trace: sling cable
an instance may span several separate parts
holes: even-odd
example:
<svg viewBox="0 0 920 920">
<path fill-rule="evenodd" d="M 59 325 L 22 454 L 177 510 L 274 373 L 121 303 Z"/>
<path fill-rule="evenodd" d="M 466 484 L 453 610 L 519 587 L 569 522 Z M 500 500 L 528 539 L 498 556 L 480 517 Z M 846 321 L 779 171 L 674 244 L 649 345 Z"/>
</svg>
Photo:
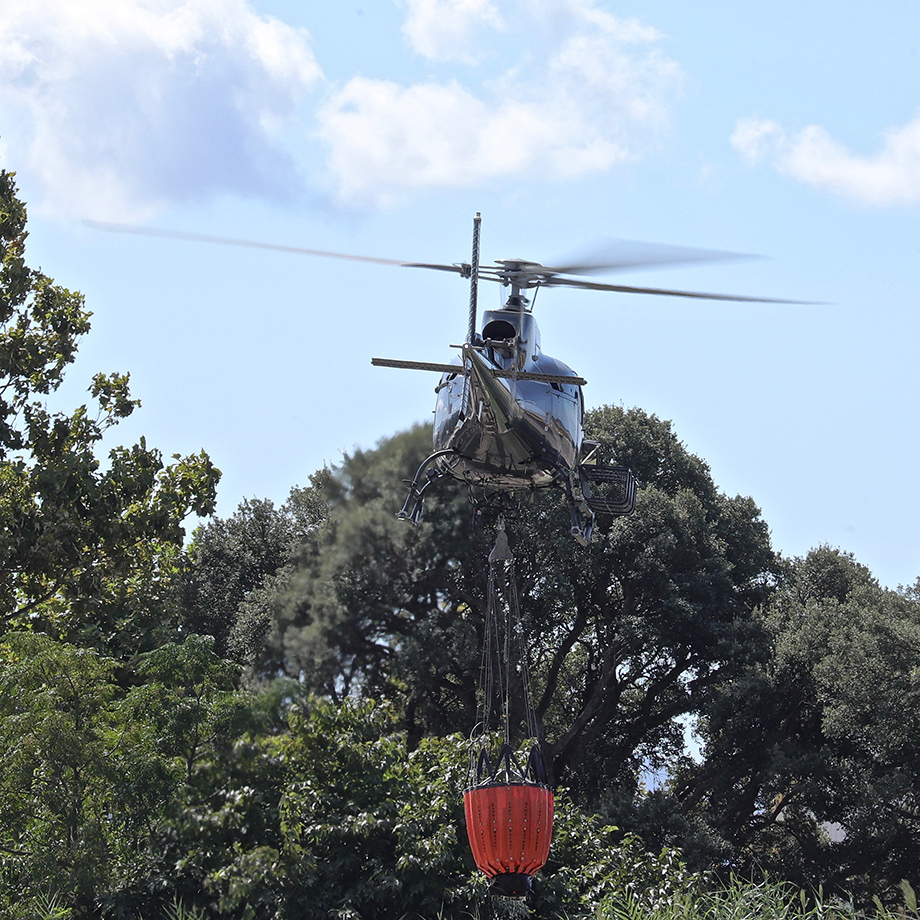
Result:
<svg viewBox="0 0 920 920">
<path fill-rule="evenodd" d="M 471 739 L 469 788 L 465 791 L 464 802 L 468 837 L 476 865 L 490 880 L 491 893 L 505 898 L 522 898 L 530 891 L 532 878 L 547 862 L 553 826 L 554 801 L 538 739 L 538 723 L 530 701 L 530 676 L 521 623 L 513 558 L 502 520 L 489 559 L 488 593 L 480 677 L 478 722 Z M 533 741 L 524 766 L 512 745 L 512 728 L 522 727 Z M 493 760 L 491 738 L 503 729 L 503 739 Z"/>
</svg>

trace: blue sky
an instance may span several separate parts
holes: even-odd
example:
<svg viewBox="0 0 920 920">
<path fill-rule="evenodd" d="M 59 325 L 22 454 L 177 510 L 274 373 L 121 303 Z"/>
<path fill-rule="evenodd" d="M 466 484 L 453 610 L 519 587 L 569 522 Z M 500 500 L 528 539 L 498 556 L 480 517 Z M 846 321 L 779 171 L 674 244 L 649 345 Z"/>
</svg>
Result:
<svg viewBox="0 0 920 920">
<path fill-rule="evenodd" d="M 762 508 L 777 548 L 792 556 L 824 542 L 852 552 L 887 585 L 910 584 L 920 573 L 920 501 L 916 477 L 920 252 L 920 7 L 915 3 L 700 3 L 654 0 L 641 4 L 594 0 L 380 0 L 341 4 L 272 0 L 6 0 L 0 10 L 0 162 L 15 171 L 30 211 L 30 261 L 86 296 L 95 324 L 62 396 L 62 406 L 77 402 L 95 370 L 128 370 L 143 408 L 113 433 L 120 444 L 144 435 L 167 455 L 205 448 L 224 472 L 219 509 L 226 516 L 245 497 L 282 498 L 321 465 L 431 416 L 433 377 L 370 367 L 371 356 L 444 361 L 465 331 L 466 287 L 451 275 L 92 231 L 80 222 L 89 218 L 408 260 L 451 262 L 467 260 L 472 215 L 483 213 L 483 258 L 524 257 L 546 262 L 615 237 L 756 253 L 768 258 L 618 275 L 626 283 L 827 302 L 824 306 L 726 304 L 576 291 L 546 290 L 535 303 L 546 350 L 588 379 L 587 403 L 635 405 L 672 421 L 679 438 L 708 462 L 723 491 L 751 495 Z M 499 291 L 485 289 L 482 303 L 499 303 Z"/>
</svg>

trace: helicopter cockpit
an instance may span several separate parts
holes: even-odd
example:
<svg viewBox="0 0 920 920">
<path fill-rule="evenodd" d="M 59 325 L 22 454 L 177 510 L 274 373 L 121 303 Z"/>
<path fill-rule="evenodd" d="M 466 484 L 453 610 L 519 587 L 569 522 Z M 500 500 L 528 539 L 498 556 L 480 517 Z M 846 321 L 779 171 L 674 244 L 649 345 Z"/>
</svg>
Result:
<svg viewBox="0 0 920 920">
<path fill-rule="evenodd" d="M 508 370 L 512 369 L 523 370 L 528 362 L 536 362 L 540 355 L 540 335 L 538 326 L 532 314 L 509 309 L 485 311 L 483 316 L 484 322 L 481 338 L 489 357 L 496 365 Z"/>
</svg>

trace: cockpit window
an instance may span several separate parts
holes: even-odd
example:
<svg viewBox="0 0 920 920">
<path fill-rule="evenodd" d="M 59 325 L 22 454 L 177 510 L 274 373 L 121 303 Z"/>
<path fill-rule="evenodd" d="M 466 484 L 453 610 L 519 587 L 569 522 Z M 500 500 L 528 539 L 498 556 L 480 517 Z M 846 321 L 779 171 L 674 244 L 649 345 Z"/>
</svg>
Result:
<svg viewBox="0 0 920 920">
<path fill-rule="evenodd" d="M 493 320 L 484 327 L 482 335 L 484 339 L 499 340 L 514 338 L 516 334 L 516 329 L 511 323 L 505 320 Z"/>
</svg>

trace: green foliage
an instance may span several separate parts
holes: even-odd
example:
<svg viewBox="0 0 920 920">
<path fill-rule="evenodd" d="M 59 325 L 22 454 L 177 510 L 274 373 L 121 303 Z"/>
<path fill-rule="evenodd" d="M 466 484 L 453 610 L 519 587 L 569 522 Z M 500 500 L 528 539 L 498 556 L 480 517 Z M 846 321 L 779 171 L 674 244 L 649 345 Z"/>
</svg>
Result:
<svg viewBox="0 0 920 920">
<path fill-rule="evenodd" d="M 426 738 L 413 750 L 392 706 L 302 697 L 296 684 L 278 681 L 257 694 L 236 689 L 237 666 L 214 655 L 212 640 L 194 636 L 142 656 L 119 684 L 117 662 L 36 634 L 11 634 L 0 644 L 0 752 L 6 768 L 0 777 L 0 912 L 23 917 L 42 916 L 40 905 L 51 904 L 58 916 L 147 918 L 216 916 L 244 920 L 342 917 L 497 918 L 509 915 L 502 903 L 487 896 L 484 878 L 474 868 L 463 828 L 462 791 L 466 782 L 467 746 L 462 737 Z M 558 795 L 552 851 L 522 914 L 540 918 L 655 917 L 669 911 L 684 915 L 773 917 L 797 908 L 777 887 L 735 884 L 724 890 L 687 868 L 679 852 L 669 848 L 651 854 L 638 838 L 609 827 L 563 792 Z M 905 882 L 900 889 L 909 910 L 911 889 Z"/>
<path fill-rule="evenodd" d="M 20 902 L 9 908 L 8 920 L 70 920 L 73 914 L 71 908 L 64 906 L 57 895 L 39 895 Z"/>
<path fill-rule="evenodd" d="M 769 594 L 778 567 L 759 511 L 750 500 L 719 494 L 704 463 L 686 451 L 664 422 L 640 412 L 608 408 L 589 414 L 588 430 L 611 456 L 634 466 L 642 482 L 637 512 L 631 518 L 602 522 L 597 542 L 584 549 L 571 540 L 564 503 L 555 495 L 538 495 L 511 526 L 538 711 L 555 774 L 569 782 L 582 802 L 607 800 L 614 820 L 630 819 L 643 762 L 668 763 L 682 748 L 678 717 L 697 710 L 714 686 L 741 670 L 746 661 L 763 653 L 764 636 L 753 613 Z M 482 538 L 474 529 L 464 488 L 448 481 L 431 490 L 423 525 L 414 531 L 394 519 L 399 500 L 393 484 L 410 475 L 429 448 L 429 429 L 420 427 L 345 458 L 326 483 L 329 499 L 326 521 L 302 547 L 282 585 L 276 583 L 264 660 L 300 676 L 311 689 L 338 699 L 348 695 L 389 700 L 397 707 L 413 746 L 425 735 L 468 731 L 476 717 L 476 690 L 488 554 L 495 515 L 481 519 Z"/>
<path fill-rule="evenodd" d="M 416 532 L 394 519 L 400 497 L 392 485 L 411 475 L 430 445 L 430 429 L 419 427 L 384 442 L 374 451 L 360 451 L 348 457 L 327 483 L 330 505 L 329 520 L 315 542 L 304 547 L 284 591 L 277 596 L 271 646 L 278 663 L 304 676 L 311 688 L 335 698 L 349 692 L 404 701 L 414 738 L 426 732 L 441 734 L 467 728 L 475 711 L 474 689 L 479 644 L 469 613 L 470 601 L 483 591 L 478 576 L 482 568 L 473 544 L 466 499 L 457 493 L 434 496 L 428 520 Z M 408 654 L 393 654 L 404 647 Z"/>
<path fill-rule="evenodd" d="M 163 463 L 161 455 L 141 440 L 131 448 L 112 448 L 104 469 L 96 452 L 106 432 L 138 404 L 129 395 L 127 374 L 96 374 L 89 389 L 96 404 L 95 412 L 83 405 L 69 414 L 51 411 L 44 400 L 60 387 L 65 369 L 74 359 L 80 338 L 89 330 L 89 315 L 81 298 L 25 264 L 26 211 L 17 197 L 12 173 L 0 170 L 0 525 L 0 629 L 38 628 L 58 636 L 124 652 L 130 640 L 156 642 L 150 635 L 164 615 L 164 599 L 175 555 L 183 540 L 182 519 L 191 512 L 206 514 L 213 511 L 218 474 L 204 453 Z M 139 591 L 156 612 L 140 612 L 133 596 Z M 140 613 L 139 623 L 123 637 L 123 626 Z"/>
<path fill-rule="evenodd" d="M 50 688 L 16 704 L 5 694 L 3 750 L 11 766 L 3 778 L 1 820 L 17 835 L 3 834 L 0 885 L 8 906 L 38 902 L 47 891 L 59 892 L 57 905 L 75 916 L 158 917 L 180 910 L 189 917 L 205 912 L 230 918 L 429 917 L 501 916 L 501 908 L 486 895 L 484 878 L 475 870 L 463 828 L 462 799 L 468 754 L 462 738 L 426 739 L 412 752 L 391 711 L 370 702 L 335 704 L 319 699 L 299 700 L 285 684 L 258 698 L 240 696 L 227 686 L 228 664 L 214 659 L 209 643 L 197 638 L 147 655 L 133 677 L 145 681 L 122 694 L 112 680 L 113 664 L 40 636 L 8 637 L 3 681 Z M 538 883 L 532 906 L 538 916 L 586 916 L 611 892 L 632 890 L 663 897 L 687 877 L 674 853 L 648 858 L 638 841 L 601 826 L 565 797 L 560 800 L 552 859 Z M 215 730 L 236 704 L 233 729 Z M 163 718 L 174 705 L 176 718 Z"/>
<path fill-rule="evenodd" d="M 901 905 L 884 906 L 877 898 L 873 907 L 864 911 L 858 910 L 850 900 L 826 896 L 821 888 L 810 893 L 785 883 L 762 877 L 756 881 L 731 877 L 725 885 L 707 887 L 695 885 L 676 891 L 670 899 L 649 906 L 631 895 L 606 899 L 596 910 L 597 920 L 711 920 L 715 918 L 729 918 L 733 920 L 900 920 L 917 915 L 916 904 L 910 885 L 903 882 L 904 898 Z"/>
<path fill-rule="evenodd" d="M 392 917 L 445 918 L 505 916 L 502 902 L 489 898 L 484 878 L 474 867 L 463 825 L 462 793 L 467 781 L 468 746 L 461 737 L 427 738 L 412 751 L 393 711 L 370 701 L 335 704 L 314 698 L 291 710 L 290 732 L 279 738 L 277 750 L 287 765 L 280 811 L 283 840 L 280 854 L 272 854 L 280 917 Z M 605 898 L 632 892 L 649 904 L 659 903 L 698 881 L 673 850 L 650 856 L 638 839 L 601 825 L 565 795 L 557 799 L 557 814 L 550 862 L 538 878 L 527 911 L 538 917 L 590 917 Z M 224 902 L 225 907 L 241 908 L 249 894 L 241 887 L 242 900 Z"/>
<path fill-rule="evenodd" d="M 759 511 L 750 499 L 726 497 L 717 491 L 703 462 L 687 452 L 665 423 L 640 411 L 607 407 L 588 414 L 585 430 L 602 445 L 603 459 L 621 462 L 635 469 L 640 485 L 636 513 L 601 525 L 597 540 L 584 550 L 578 549 L 561 525 L 561 508 L 549 506 L 536 515 L 528 513 L 520 525 L 523 533 L 515 549 L 522 578 L 522 604 L 528 611 L 532 667 L 540 694 L 538 704 L 557 771 L 585 801 L 598 802 L 607 796 L 617 823 L 636 820 L 614 801 L 620 790 L 631 798 L 637 793 L 636 778 L 643 763 L 667 764 L 683 749 L 682 733 L 676 719 L 699 709 L 714 687 L 729 680 L 752 655 L 759 655 L 760 634 L 753 613 L 769 594 L 777 564 Z"/>
<path fill-rule="evenodd" d="M 116 663 L 90 650 L 77 648 L 35 633 L 12 633 L 0 642 L 0 756 L 6 768 L 0 774 L 0 825 L 3 831 L 0 852 L 0 904 L 28 902 L 50 891 L 65 899 L 68 907 L 85 909 L 116 880 L 133 871 L 132 865 L 155 816 L 168 796 L 167 775 L 151 752 L 150 734 L 133 720 L 115 681 Z"/>
<path fill-rule="evenodd" d="M 155 892 L 158 901 L 176 900 L 192 912 L 199 907 L 214 909 L 229 892 L 261 879 L 265 853 L 278 846 L 278 804 L 282 791 L 283 768 L 271 750 L 274 737 L 283 727 L 283 714 L 297 688 L 285 682 L 256 695 L 238 688 L 239 666 L 214 654 L 212 637 L 189 636 L 182 645 L 166 645 L 143 656 L 136 665 L 136 678 L 143 682 L 129 691 L 124 704 L 135 720 L 143 720 L 159 767 L 169 776 L 170 798 L 158 821 L 148 830 L 142 871 L 113 894 L 113 903 L 141 909 L 147 892 Z"/>
<path fill-rule="evenodd" d="M 460 795 L 466 750 L 459 738 L 429 739 L 410 754 L 404 733 L 396 731 L 392 714 L 370 702 L 339 705 L 313 700 L 305 713 L 291 713 L 291 734 L 283 739 L 281 750 L 290 767 L 280 814 L 286 854 L 290 868 L 291 894 L 287 897 L 286 913 L 307 918 L 335 915 L 366 918 L 435 915 L 443 909 L 468 908 L 472 861 L 465 839 L 461 841 L 462 807 Z"/>
<path fill-rule="evenodd" d="M 579 807 L 567 793 L 556 795 L 556 815 L 549 861 L 538 877 L 530 905 L 538 916 L 557 917 L 594 917 L 603 906 L 612 902 L 629 901 L 644 910 L 652 910 L 702 886 L 704 879 L 686 867 L 677 849 L 665 848 L 657 853 L 651 852 L 637 836 L 623 833 L 615 826 L 607 826 L 596 816 Z"/>
<path fill-rule="evenodd" d="M 310 487 L 292 489 L 287 501 L 278 509 L 269 501 L 244 501 L 234 515 L 227 520 L 215 519 L 197 529 L 187 555 L 188 562 L 183 581 L 183 620 L 192 631 L 214 636 L 219 651 L 269 674 L 284 670 L 282 665 L 272 665 L 264 653 L 271 624 L 271 601 L 290 577 L 295 558 L 323 525 L 327 515 L 326 472 L 320 471 L 312 477 Z"/>
<path fill-rule="evenodd" d="M 912 595 L 883 590 L 865 569 L 847 555 L 823 546 L 795 563 L 762 619 L 772 638 L 772 655 L 716 694 L 703 727 L 706 739 L 705 760 L 682 778 L 676 790 L 686 812 L 702 817 L 721 837 L 723 857 L 744 873 L 766 868 L 803 886 L 823 884 L 835 892 L 850 891 L 864 899 L 877 892 L 888 898 L 902 879 L 920 877 L 920 829 L 917 824 L 920 757 L 915 740 L 920 730 L 917 676 L 920 665 L 920 605 Z"/>
<path fill-rule="evenodd" d="M 142 656 L 135 665 L 135 674 L 144 683 L 128 692 L 126 703 L 139 715 L 149 720 L 155 731 L 158 750 L 171 762 L 179 767 L 187 784 L 193 784 L 202 759 L 217 745 L 228 743 L 243 726 L 239 721 L 247 702 L 235 693 L 239 671 L 235 665 L 218 657 L 213 651 L 213 638 L 192 635 L 182 645 L 166 644 Z"/>
<path fill-rule="evenodd" d="M 94 866 L 102 843 L 104 803 L 100 801 L 97 776 L 107 769 L 106 752 L 107 720 L 100 715 L 110 700 L 111 665 L 92 654 L 83 654 L 71 647 L 61 647 L 46 637 L 14 633 L 3 641 L 0 686 L 0 745 L 4 769 L 0 775 L 0 797 L 4 842 L 1 873 L 8 890 L 19 892 L 34 877 L 38 885 L 37 895 L 47 888 L 60 891 L 94 885 Z"/>
<path fill-rule="evenodd" d="M 211 639 L 191 636 L 180 646 L 167 645 L 142 657 L 128 676 L 113 659 L 33 633 L 13 633 L 0 642 L 0 754 L 6 767 L 0 776 L 0 907 L 36 902 L 47 892 L 57 892 L 59 906 L 84 916 L 93 909 L 128 916 L 142 904 L 164 904 L 174 895 L 198 894 L 205 873 L 231 856 L 233 847 L 247 844 L 247 826 L 255 837 L 265 838 L 265 776 L 271 776 L 267 799 L 280 797 L 279 772 L 252 755 L 253 740 L 281 723 L 277 699 L 242 693 L 235 688 L 236 666 L 213 655 Z M 117 678 L 133 685 L 126 691 Z"/>
</svg>

